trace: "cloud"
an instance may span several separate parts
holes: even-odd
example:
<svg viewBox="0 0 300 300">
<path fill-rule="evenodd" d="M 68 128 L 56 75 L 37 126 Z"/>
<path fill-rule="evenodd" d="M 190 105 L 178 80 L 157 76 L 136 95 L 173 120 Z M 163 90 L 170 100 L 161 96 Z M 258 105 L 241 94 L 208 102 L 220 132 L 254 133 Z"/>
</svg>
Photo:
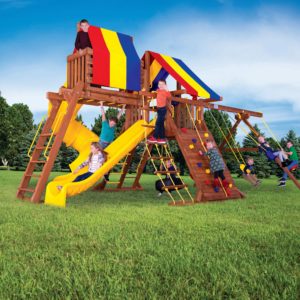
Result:
<svg viewBox="0 0 300 300">
<path fill-rule="evenodd" d="M 168 15 L 158 16 L 145 27 L 139 37 L 139 41 L 145 48 L 164 53 L 183 59 L 205 82 L 224 97 L 226 104 L 239 104 L 245 108 L 252 102 L 245 103 L 244 100 L 251 99 L 258 102 L 269 104 L 279 104 L 283 103 L 290 104 L 295 112 L 300 112 L 300 103 L 299 99 L 300 89 L 299 79 L 300 75 L 300 41 L 299 37 L 300 21 L 290 15 L 285 15 L 285 12 L 264 7 L 260 9 L 255 17 L 235 15 L 206 15 L 189 10 L 178 13 L 174 12 Z"/>
</svg>

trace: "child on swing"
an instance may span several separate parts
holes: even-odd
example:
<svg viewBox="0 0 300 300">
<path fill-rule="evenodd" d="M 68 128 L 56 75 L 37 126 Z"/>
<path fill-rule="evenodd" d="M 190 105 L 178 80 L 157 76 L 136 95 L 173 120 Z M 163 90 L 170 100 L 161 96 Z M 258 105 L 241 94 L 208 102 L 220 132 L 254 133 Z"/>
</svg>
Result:
<svg viewBox="0 0 300 300">
<path fill-rule="evenodd" d="M 103 164 L 106 160 L 107 156 L 107 154 L 101 147 L 98 142 L 93 142 L 90 147 L 91 151 L 87 159 L 81 164 L 73 171 L 73 175 L 78 173 L 80 169 L 85 168 L 83 167 L 88 166 L 88 172 L 82 174 L 76 177 L 73 181 L 74 182 L 79 182 L 84 180 L 88 178 L 96 172 Z M 56 187 L 58 188 L 56 189 L 60 190 L 64 187 L 60 185 Z"/>
<path fill-rule="evenodd" d="M 227 195 L 230 197 L 231 193 L 229 189 L 229 184 L 225 177 L 224 172 L 225 166 L 221 156 L 211 140 L 207 140 L 206 143 L 207 152 L 198 151 L 200 155 L 206 155 L 209 157 L 210 161 L 210 168 L 213 175 L 214 176 L 213 187 L 216 192 L 218 192 L 221 184 L 225 190 Z M 220 179 L 222 180 L 220 185 Z"/>
<path fill-rule="evenodd" d="M 266 142 L 264 137 L 263 136 L 259 136 L 258 139 L 259 144 L 258 149 L 260 153 L 264 153 L 268 159 L 268 160 L 273 161 L 275 161 L 277 157 L 280 161 L 283 167 L 286 167 L 286 162 L 287 156 L 285 152 L 281 150 L 273 150 L 270 145 Z"/>
<path fill-rule="evenodd" d="M 257 187 L 261 182 L 261 181 L 257 179 L 254 168 L 254 160 L 252 157 L 248 157 L 246 161 L 246 165 L 243 171 L 243 175 L 244 179 L 245 179 L 250 182 L 253 186 Z"/>
</svg>

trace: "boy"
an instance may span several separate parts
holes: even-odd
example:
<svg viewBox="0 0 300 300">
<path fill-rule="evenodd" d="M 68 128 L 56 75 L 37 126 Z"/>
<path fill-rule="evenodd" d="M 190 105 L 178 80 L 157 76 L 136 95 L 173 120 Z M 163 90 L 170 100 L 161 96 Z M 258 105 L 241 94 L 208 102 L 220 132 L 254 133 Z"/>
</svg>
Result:
<svg viewBox="0 0 300 300">
<path fill-rule="evenodd" d="M 86 19 L 82 19 L 79 24 L 81 30 L 79 31 L 78 31 L 75 43 L 75 47 L 77 51 L 81 54 L 83 49 L 88 48 L 92 48 L 92 46 L 89 38 L 88 31 L 90 26 L 87 20 Z"/>
<path fill-rule="evenodd" d="M 169 91 L 165 80 L 159 80 L 158 84 L 157 97 L 157 118 L 155 126 L 154 134 L 148 140 L 149 143 L 153 143 L 164 144 L 166 143 L 165 134 L 164 122 L 167 111 L 167 98 L 172 96 L 171 95 Z"/>
<path fill-rule="evenodd" d="M 102 118 L 102 128 L 100 136 L 100 140 L 99 143 L 102 149 L 104 149 L 110 145 L 113 141 L 115 137 L 115 132 L 117 123 L 120 119 L 123 113 L 124 113 L 125 107 L 127 105 L 123 105 L 117 116 L 117 118 L 115 117 L 110 117 L 108 121 L 107 121 L 103 105 L 103 101 L 100 102 L 100 107 Z M 107 174 L 104 176 L 107 181 L 109 180 L 109 174 Z"/>
<path fill-rule="evenodd" d="M 254 172 L 254 159 L 250 157 L 248 157 L 246 161 L 246 165 L 243 171 L 243 175 L 244 179 L 245 179 L 250 182 L 253 186 L 257 187 L 261 182 L 262 181 L 258 180 Z"/>
<path fill-rule="evenodd" d="M 210 168 L 214 176 L 213 187 L 216 192 L 220 191 L 219 190 L 220 183 L 219 178 L 221 178 L 222 182 L 222 186 L 223 186 L 228 196 L 232 195 L 229 189 L 229 184 L 224 175 L 224 171 L 225 167 L 224 163 L 217 149 L 213 146 L 213 141 L 207 139 L 206 144 L 207 152 L 198 151 L 200 155 L 206 155 L 209 157 L 210 161 Z"/>
<path fill-rule="evenodd" d="M 286 154 L 281 150 L 274 151 L 267 142 L 266 142 L 264 137 L 263 136 L 259 136 L 258 139 L 259 144 L 261 144 L 258 147 L 260 153 L 265 153 L 265 154 L 268 159 L 269 160 L 273 161 L 278 157 L 284 168 L 286 165 L 285 161 L 287 158 Z"/>
<path fill-rule="evenodd" d="M 292 141 L 288 141 L 287 143 L 287 147 L 289 150 L 289 152 L 286 152 L 290 161 L 289 165 L 287 166 L 288 170 L 291 170 L 293 168 L 297 167 L 299 162 L 299 158 L 296 150 L 294 146 L 293 145 Z M 278 186 L 281 187 L 285 186 L 288 175 L 286 172 L 284 172 L 282 177 Z"/>
</svg>

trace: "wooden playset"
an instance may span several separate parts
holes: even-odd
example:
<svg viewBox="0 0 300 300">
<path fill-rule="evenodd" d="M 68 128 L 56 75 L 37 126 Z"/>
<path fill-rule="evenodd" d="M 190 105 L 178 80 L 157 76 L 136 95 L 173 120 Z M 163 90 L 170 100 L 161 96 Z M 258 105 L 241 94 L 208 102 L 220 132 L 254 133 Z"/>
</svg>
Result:
<svg viewBox="0 0 300 300">
<path fill-rule="evenodd" d="M 151 119 L 156 109 L 150 106 L 151 99 L 155 98 L 155 91 L 159 80 L 172 76 L 177 83 L 177 88 L 171 92 L 165 124 L 167 139 L 176 140 L 185 160 L 196 188 L 196 194 L 192 195 L 183 180 L 181 185 L 164 186 L 164 190 L 170 195 L 172 206 L 216 200 L 236 199 L 245 197 L 236 186 L 228 169 L 224 173 L 230 184 L 230 196 L 222 188 L 217 194 L 212 187 L 212 175 L 209 168 L 209 157 L 199 156 L 198 151 L 204 149 L 206 139 L 214 140 L 207 127 L 204 118 L 204 109 L 225 111 L 235 114 L 235 123 L 227 133 L 219 146 L 220 152 L 229 150 L 224 147 L 242 122 L 257 135 L 249 121 L 250 117 L 262 117 L 262 113 L 221 105 L 222 98 L 212 90 L 179 59 L 149 51 L 140 59 L 134 47 L 132 37 L 90 25 L 89 34 L 93 49 L 87 48 L 81 54 L 77 52 L 67 57 L 67 83 L 56 92 L 48 92 L 49 109 L 47 120 L 40 125 L 29 152 L 30 160 L 17 192 L 17 197 L 36 203 L 41 202 L 45 197 L 45 203 L 64 207 L 68 196 L 76 195 L 92 187 L 97 191 L 109 191 L 142 190 L 140 179 L 147 162 L 151 160 L 157 176 L 162 180 L 162 175 L 170 174 L 170 171 L 161 171 L 155 162 L 163 163 L 170 159 L 175 166 L 169 145 L 146 144 L 146 138 L 153 130 L 156 121 Z M 102 100 L 107 107 L 119 107 L 126 103 L 125 121 L 123 132 L 107 149 L 108 159 L 95 174 L 83 182 L 73 183 L 74 177 L 73 173 L 58 177 L 46 185 L 60 147 L 63 142 L 68 146 L 73 147 L 79 152 L 79 156 L 70 166 L 72 171 L 88 156 L 90 143 L 99 140 L 97 136 L 75 119 L 81 105 L 98 106 Z M 116 165 L 121 165 L 120 177 L 117 182 L 111 182 L 108 187 L 102 176 Z M 142 144 L 145 148 L 136 172 L 132 174 L 128 173 L 136 148 Z M 231 148 L 231 152 L 256 151 L 256 148 Z M 299 188 L 299 184 L 291 172 L 283 168 Z M 134 179 L 129 187 L 123 185 L 129 179 Z M 61 191 L 56 190 L 57 183 L 64 186 Z M 37 175 L 35 171 L 39 164 L 42 171 Z M 179 171 L 176 167 L 174 172 L 179 176 Z M 35 183 L 30 182 L 32 178 L 36 178 Z M 174 199 L 178 193 L 179 201 Z M 152 154 L 155 147 L 157 154 Z M 110 187 L 115 183 L 115 188 Z"/>
</svg>

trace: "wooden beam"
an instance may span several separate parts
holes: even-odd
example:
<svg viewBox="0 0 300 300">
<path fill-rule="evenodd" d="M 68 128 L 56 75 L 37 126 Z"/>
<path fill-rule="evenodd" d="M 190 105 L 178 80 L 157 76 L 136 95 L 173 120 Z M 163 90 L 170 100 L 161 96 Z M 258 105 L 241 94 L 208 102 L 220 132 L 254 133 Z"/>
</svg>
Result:
<svg viewBox="0 0 300 300">
<path fill-rule="evenodd" d="M 256 130 L 250 123 L 246 117 L 242 116 L 242 119 L 243 121 L 255 135 L 257 137 L 260 135 Z"/>
<path fill-rule="evenodd" d="M 258 148 L 256 147 L 243 147 L 239 148 L 232 148 L 234 152 L 258 152 Z M 220 151 L 225 152 L 231 152 L 233 151 L 229 148 L 224 148 L 221 150 L 220 148 Z"/>
<path fill-rule="evenodd" d="M 236 108 L 228 106 L 221 105 L 208 103 L 198 100 L 193 100 L 186 98 L 182 98 L 173 96 L 168 98 L 169 101 L 177 101 L 177 102 L 196 106 L 203 107 L 210 109 L 214 109 L 228 112 L 244 114 L 248 114 L 249 116 L 262 117 L 263 115 L 262 113 L 253 111 Z M 139 94 L 144 95 L 150 98 L 152 98 L 156 97 L 156 93 L 149 93 L 141 91 Z"/>
<path fill-rule="evenodd" d="M 230 143 L 231 138 L 235 133 L 237 128 L 241 121 L 241 119 L 238 119 L 236 122 L 229 131 L 227 135 L 220 144 L 219 146 L 219 150 L 222 151 L 224 147 L 228 140 Z"/>
</svg>

